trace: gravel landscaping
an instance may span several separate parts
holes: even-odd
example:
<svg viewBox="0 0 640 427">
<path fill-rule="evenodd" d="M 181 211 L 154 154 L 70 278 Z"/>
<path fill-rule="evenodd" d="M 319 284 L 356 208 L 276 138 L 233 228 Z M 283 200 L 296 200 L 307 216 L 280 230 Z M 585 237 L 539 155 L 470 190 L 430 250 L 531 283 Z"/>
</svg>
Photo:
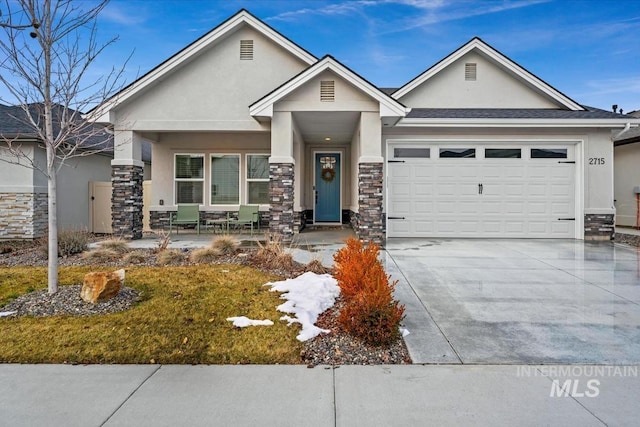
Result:
<svg viewBox="0 0 640 427">
<path fill-rule="evenodd" d="M 412 363 L 402 337 L 389 346 L 381 347 L 369 346 L 341 330 L 336 320 L 342 303 L 339 299 L 336 305 L 322 314 L 316 325 L 330 331 L 304 343 L 304 348 L 301 353 L 301 362 L 310 366 L 322 364 L 332 365 L 353 364 L 361 365 L 384 364 L 401 364 Z M 113 300 L 93 305 L 86 303 L 79 297 L 81 285 L 60 286 L 58 293 L 52 296 L 45 290 L 38 290 L 19 297 L 0 309 L 0 311 L 17 311 L 13 316 L 32 316 L 37 317 L 59 315 L 85 316 L 106 314 L 126 310 L 132 306 L 139 297 L 137 290 L 125 287 Z M 295 277 L 307 271 L 307 266 L 294 262 L 287 268 L 278 267 L 256 263 L 253 248 L 243 248 L 238 254 L 218 256 L 212 264 L 239 264 L 249 266 L 285 278 Z M 46 255 L 34 244 L 22 243 L 16 246 L 9 246 L 5 243 L 0 254 L 0 267 L 23 266 L 47 266 Z M 135 264 L 124 264 L 123 257 L 98 263 L 100 266 L 127 267 L 159 265 L 155 250 L 149 249 L 136 250 L 142 255 Z M 95 261 L 84 259 L 80 254 L 60 258 L 59 262 L 60 266 L 83 266 L 96 265 Z M 173 265 L 196 265 L 188 260 L 189 250 L 183 250 L 185 260 Z"/>
</svg>

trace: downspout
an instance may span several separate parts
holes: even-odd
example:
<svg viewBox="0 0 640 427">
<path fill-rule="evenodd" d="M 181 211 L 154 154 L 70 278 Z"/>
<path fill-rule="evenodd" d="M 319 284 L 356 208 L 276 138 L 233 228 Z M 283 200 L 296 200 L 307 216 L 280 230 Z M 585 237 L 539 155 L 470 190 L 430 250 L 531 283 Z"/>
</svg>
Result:
<svg viewBox="0 0 640 427">
<path fill-rule="evenodd" d="M 614 140 L 618 138 L 623 134 L 629 130 L 631 125 L 631 123 L 627 123 L 622 131 L 621 131 L 614 136 L 613 139 Z"/>
</svg>

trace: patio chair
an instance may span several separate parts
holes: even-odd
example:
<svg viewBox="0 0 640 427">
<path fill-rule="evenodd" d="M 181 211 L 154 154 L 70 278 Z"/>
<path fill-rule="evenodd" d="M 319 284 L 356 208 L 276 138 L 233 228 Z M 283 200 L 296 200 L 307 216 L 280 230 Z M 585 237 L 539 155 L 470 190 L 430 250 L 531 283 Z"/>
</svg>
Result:
<svg viewBox="0 0 640 427">
<path fill-rule="evenodd" d="M 199 205 L 178 205 L 177 212 L 171 213 L 170 218 L 170 232 L 171 234 L 173 224 L 177 226 L 176 227 L 177 233 L 179 233 L 179 226 L 186 224 L 196 224 L 197 234 L 200 234 L 200 220 Z"/>
<path fill-rule="evenodd" d="M 253 237 L 254 229 L 254 223 L 257 223 L 257 228 L 259 231 L 260 227 L 259 206 L 255 205 L 252 206 L 248 205 L 241 205 L 237 215 L 237 219 L 227 219 L 227 230 L 231 227 L 238 228 L 246 225 L 250 225 L 251 230 L 251 234 Z"/>
</svg>

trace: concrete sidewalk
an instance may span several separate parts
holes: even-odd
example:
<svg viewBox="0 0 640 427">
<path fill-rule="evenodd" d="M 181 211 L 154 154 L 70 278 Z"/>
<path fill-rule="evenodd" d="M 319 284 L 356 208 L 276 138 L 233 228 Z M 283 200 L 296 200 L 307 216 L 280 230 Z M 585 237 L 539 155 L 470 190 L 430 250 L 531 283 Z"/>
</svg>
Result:
<svg viewBox="0 0 640 427">
<path fill-rule="evenodd" d="M 316 367 L 271 365 L 217 366 L 96 365 L 84 366 L 50 365 L 0 365 L 0 425 L 15 426 L 363 426 L 465 425 L 484 426 L 511 425 L 567 425 L 571 426 L 636 425 L 640 416 L 638 367 L 572 366 L 411 365 Z M 563 386 L 568 379 L 572 396 L 559 396 L 554 378 Z"/>
</svg>

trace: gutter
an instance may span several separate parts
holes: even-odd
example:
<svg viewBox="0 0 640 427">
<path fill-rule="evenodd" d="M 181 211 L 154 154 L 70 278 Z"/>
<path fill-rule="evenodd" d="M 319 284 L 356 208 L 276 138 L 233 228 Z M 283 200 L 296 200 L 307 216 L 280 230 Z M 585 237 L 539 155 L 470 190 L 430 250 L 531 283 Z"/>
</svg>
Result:
<svg viewBox="0 0 640 427">
<path fill-rule="evenodd" d="M 631 122 L 625 123 L 615 119 L 570 119 L 566 120 L 546 119 L 521 119 L 519 120 L 507 119 L 408 119 L 404 118 L 394 127 L 459 127 L 463 128 L 468 127 L 491 127 L 504 128 L 527 127 L 552 128 L 564 127 L 565 128 L 622 128 L 626 129 L 631 126 Z M 640 124 L 640 120 L 634 123 L 635 124 Z"/>
<path fill-rule="evenodd" d="M 619 137 L 630 129 L 631 124 L 629 123 L 627 123 L 622 131 L 619 132 L 611 139 L 615 140 L 619 138 Z"/>
</svg>

